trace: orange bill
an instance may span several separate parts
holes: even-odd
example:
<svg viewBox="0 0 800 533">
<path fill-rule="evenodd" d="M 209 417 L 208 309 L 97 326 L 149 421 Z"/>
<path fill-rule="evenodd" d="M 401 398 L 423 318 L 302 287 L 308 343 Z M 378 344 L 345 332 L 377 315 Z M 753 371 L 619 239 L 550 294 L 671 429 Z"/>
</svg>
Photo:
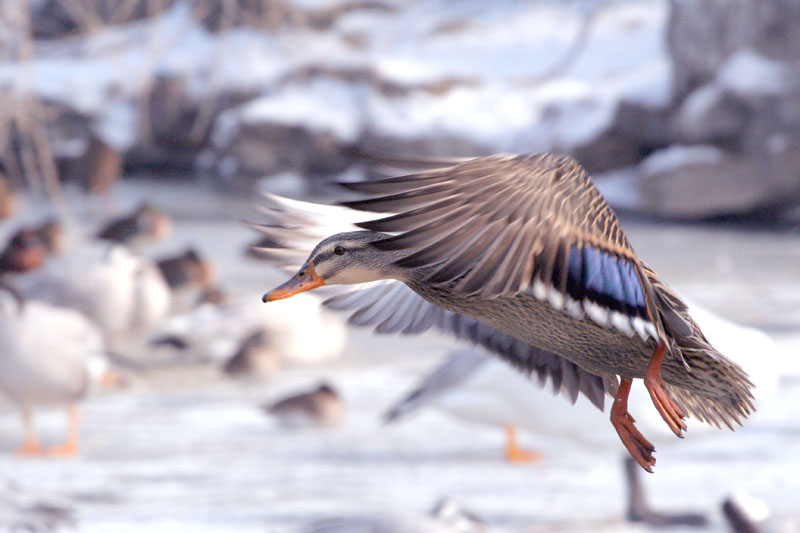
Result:
<svg viewBox="0 0 800 533">
<path fill-rule="evenodd" d="M 268 292 L 261 298 L 264 303 L 287 298 L 295 295 L 321 286 L 325 284 L 324 279 L 316 274 L 313 264 L 307 263 L 289 280 L 271 291 Z"/>
</svg>

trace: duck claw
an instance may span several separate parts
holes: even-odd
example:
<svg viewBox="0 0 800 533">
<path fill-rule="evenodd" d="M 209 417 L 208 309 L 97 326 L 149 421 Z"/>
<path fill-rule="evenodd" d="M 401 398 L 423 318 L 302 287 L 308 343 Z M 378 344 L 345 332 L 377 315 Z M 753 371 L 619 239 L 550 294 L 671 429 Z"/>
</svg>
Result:
<svg viewBox="0 0 800 533">
<path fill-rule="evenodd" d="M 652 473 L 657 460 L 652 456 L 656 449 L 651 442 L 644 437 L 635 425 L 635 419 L 627 412 L 627 398 L 630 390 L 632 378 L 622 378 L 618 392 L 611 410 L 611 422 L 622 442 L 634 460 L 645 470 Z"/>
<path fill-rule="evenodd" d="M 644 380 L 645 385 L 649 393 L 654 405 L 664 420 L 676 436 L 683 439 L 683 431 L 687 431 L 687 426 L 685 422 L 686 415 L 680 407 L 671 397 L 665 388 L 665 386 L 661 372 L 661 364 L 666 352 L 666 346 L 662 341 L 656 348 L 647 370 Z"/>
</svg>

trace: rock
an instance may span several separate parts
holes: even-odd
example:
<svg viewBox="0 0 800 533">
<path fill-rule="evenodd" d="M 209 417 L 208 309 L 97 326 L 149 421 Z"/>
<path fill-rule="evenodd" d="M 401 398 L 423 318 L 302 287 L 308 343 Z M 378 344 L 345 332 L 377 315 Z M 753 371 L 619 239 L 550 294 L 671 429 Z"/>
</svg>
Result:
<svg viewBox="0 0 800 533">
<path fill-rule="evenodd" d="M 162 12 L 172 6 L 176 0 L 160 0 L 156 3 L 148 0 L 104 0 L 100 2 L 83 3 L 83 2 L 74 3 L 61 0 L 39 0 L 30 3 L 31 7 L 30 17 L 32 33 L 35 39 L 54 39 L 61 38 L 73 33 L 89 30 L 96 30 L 104 26 L 132 21 L 153 16 Z"/>
<path fill-rule="evenodd" d="M 655 150 L 667 146 L 672 139 L 669 123 L 670 110 L 667 106 L 655 108 L 621 101 L 617 107 L 611 122 L 602 133 L 591 138 L 590 141 L 570 149 L 569 152 L 580 161 L 591 174 L 604 172 L 637 163 L 644 157 Z"/>
<path fill-rule="evenodd" d="M 800 201 L 800 180 L 796 169 L 800 167 L 800 144 L 783 146 L 774 152 L 732 153 L 707 145 L 684 146 L 676 145 L 655 152 L 643 161 L 633 174 L 619 176 L 622 182 L 613 185 L 608 199 L 615 204 L 614 193 L 625 189 L 625 183 L 636 190 L 634 199 L 629 193 L 619 200 L 625 207 L 657 216 L 675 219 L 701 219 L 717 217 L 753 217 L 760 221 L 773 220 Z"/>
<path fill-rule="evenodd" d="M 777 524 L 769 524 L 769 520 L 772 514 L 768 505 L 763 501 L 747 493 L 737 492 L 726 498 L 722 504 L 722 512 L 729 526 L 734 533 L 760 533 L 767 530 L 767 526 Z"/>
<path fill-rule="evenodd" d="M 721 65 L 737 50 L 751 48 L 761 55 L 779 61 L 792 62 L 800 58 L 800 4 L 793 0 L 672 0 L 670 18 L 667 30 L 667 42 L 674 69 L 674 92 L 680 100 L 694 89 L 705 84 L 715 77 Z"/>
<path fill-rule="evenodd" d="M 681 217 L 740 216 L 777 217 L 799 203 L 800 175 L 798 171 L 800 136 L 800 4 L 790 0 L 671 0 L 672 9 L 667 31 L 668 45 L 674 72 L 675 111 L 670 121 L 671 140 L 678 144 L 642 163 L 640 170 L 642 181 L 636 185 L 643 203 L 660 215 Z M 662 166 L 666 154 L 672 162 L 690 155 L 676 165 Z M 695 156 L 714 152 L 717 157 L 700 161 Z"/>
<path fill-rule="evenodd" d="M 706 143 L 735 145 L 738 137 L 750 120 L 753 113 L 752 108 L 744 101 L 729 92 L 725 91 L 715 84 L 709 83 L 695 90 L 688 96 L 677 110 L 672 121 L 672 127 L 676 136 L 684 142 L 697 143 Z"/>
<path fill-rule="evenodd" d="M 293 86 L 273 95 L 256 98 L 242 105 L 226 110 L 215 123 L 211 138 L 213 150 L 203 163 L 211 173 L 221 176 L 223 180 L 238 177 L 256 178 L 291 171 L 303 174 L 335 174 L 345 169 L 351 162 L 348 152 L 361 133 L 361 116 L 356 107 L 356 97 L 350 87 L 334 82 L 323 81 L 297 87 Z"/>
<path fill-rule="evenodd" d="M 187 172 L 193 171 L 199 154 L 210 144 L 211 125 L 220 114 L 227 109 L 238 105 L 253 97 L 255 93 L 250 90 L 226 90 L 205 99 L 192 98 L 188 87 L 189 81 L 183 77 L 158 76 L 150 88 L 147 100 L 146 115 L 140 127 L 137 143 L 126 153 L 126 167 L 156 169 L 160 171 Z"/>
<path fill-rule="evenodd" d="M 301 3 L 287 1 L 239 0 L 232 2 L 216 0 L 201 21 L 208 31 L 215 32 L 238 26 L 254 26 L 264 28 L 275 28 L 283 26 L 309 28 L 319 32 L 330 29 L 340 17 L 354 12 L 375 11 L 385 13 L 391 13 L 397 10 L 391 4 L 373 0 L 342 0 L 322 5 L 316 8 L 306 7 Z"/>
</svg>

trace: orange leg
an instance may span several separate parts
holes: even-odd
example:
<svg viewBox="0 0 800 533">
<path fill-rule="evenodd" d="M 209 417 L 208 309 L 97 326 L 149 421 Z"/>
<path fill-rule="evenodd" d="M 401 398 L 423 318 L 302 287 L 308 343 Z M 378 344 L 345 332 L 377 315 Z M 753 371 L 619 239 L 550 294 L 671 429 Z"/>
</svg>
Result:
<svg viewBox="0 0 800 533">
<path fill-rule="evenodd" d="M 113 389 L 122 387 L 125 383 L 124 378 L 117 373 L 110 370 L 103 373 L 100 379 L 99 383 L 102 388 L 106 388 Z"/>
<path fill-rule="evenodd" d="M 79 414 L 76 406 L 70 406 L 68 413 L 68 423 L 66 440 L 63 444 L 49 447 L 45 450 L 47 455 L 57 457 L 68 457 L 76 455 L 78 451 L 79 431 Z"/>
<path fill-rule="evenodd" d="M 627 402 L 632 382 L 632 378 L 623 377 L 613 404 L 610 417 L 612 424 L 626 448 L 637 463 L 649 472 L 653 472 L 652 468 L 657 461 L 652 454 L 655 450 L 654 446 L 641 434 L 635 426 L 635 419 L 627 412 Z"/>
<path fill-rule="evenodd" d="M 686 431 L 687 427 L 684 421 L 685 414 L 669 395 L 664 387 L 664 383 L 661 372 L 661 366 L 666 353 L 666 345 L 662 340 L 655 349 L 652 357 L 647 369 L 644 380 L 645 385 L 656 408 L 670 428 L 678 437 L 683 438 L 682 430 Z"/>
<path fill-rule="evenodd" d="M 29 409 L 25 408 L 22 411 L 22 419 L 25 442 L 16 450 L 17 455 L 24 456 L 32 456 L 41 454 L 43 450 L 39 444 L 36 436 L 32 421 L 32 415 Z"/>
<path fill-rule="evenodd" d="M 506 452 L 506 459 L 511 462 L 533 462 L 541 459 L 541 454 L 535 452 L 522 449 L 518 444 L 516 436 L 516 426 L 513 424 L 506 424 L 505 427 L 507 439 Z"/>
</svg>

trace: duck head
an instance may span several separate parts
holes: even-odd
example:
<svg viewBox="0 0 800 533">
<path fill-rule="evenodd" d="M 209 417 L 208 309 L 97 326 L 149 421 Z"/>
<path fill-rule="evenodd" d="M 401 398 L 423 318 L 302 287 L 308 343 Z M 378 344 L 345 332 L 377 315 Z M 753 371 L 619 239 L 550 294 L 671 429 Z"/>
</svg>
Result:
<svg viewBox="0 0 800 533">
<path fill-rule="evenodd" d="M 68 245 L 66 231 L 62 224 L 56 219 L 49 219 L 36 228 L 37 234 L 49 253 L 55 255 L 60 255 L 65 251 Z"/>
<path fill-rule="evenodd" d="M 336 234 L 323 240 L 317 245 L 299 271 L 288 281 L 264 295 L 261 301 L 268 302 L 286 298 L 325 285 L 359 284 L 384 279 L 404 280 L 404 269 L 393 264 L 398 258 L 396 252 L 382 250 L 374 246 L 375 242 L 388 237 L 388 235 L 371 231 L 356 231 Z"/>
<path fill-rule="evenodd" d="M 48 250 L 35 229 L 23 228 L 16 233 L 10 240 L 0 255 L 0 272 L 25 272 L 37 269 L 43 264 L 48 254 Z"/>
<path fill-rule="evenodd" d="M 163 240 L 171 234 L 172 228 L 172 222 L 169 216 L 162 210 L 148 203 L 144 203 L 138 209 L 134 215 L 134 219 L 140 234 L 155 242 Z"/>
</svg>

